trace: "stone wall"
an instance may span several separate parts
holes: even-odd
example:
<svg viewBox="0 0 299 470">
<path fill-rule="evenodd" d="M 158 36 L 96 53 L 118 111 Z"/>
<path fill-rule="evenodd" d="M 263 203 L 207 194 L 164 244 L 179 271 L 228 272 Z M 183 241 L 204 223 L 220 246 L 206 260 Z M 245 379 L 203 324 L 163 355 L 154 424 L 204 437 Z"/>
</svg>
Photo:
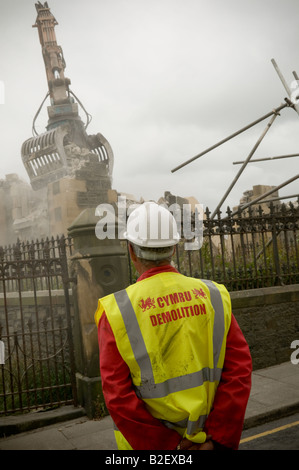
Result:
<svg viewBox="0 0 299 470">
<path fill-rule="evenodd" d="M 78 180 L 74 178 L 66 177 L 48 184 L 48 193 L 47 197 L 48 203 L 48 215 L 49 219 L 50 233 L 63 234 L 67 234 L 67 229 L 82 210 L 77 204 L 77 196 L 80 191 L 86 191 L 86 182 L 82 180 Z"/>
<path fill-rule="evenodd" d="M 292 351 L 290 347 L 292 341 L 299 340 L 299 284 L 295 285 L 283 286 L 248 290 L 235 292 L 231 292 L 232 306 L 232 311 L 240 326 L 249 345 L 252 357 L 254 370 L 278 364 L 289 361 Z"/>
<path fill-rule="evenodd" d="M 48 291 L 37 291 L 35 299 L 33 292 L 21 292 L 21 304 L 18 292 L 6 293 L 6 299 L 4 299 L 4 295 L 0 293 L 0 324 L 3 329 L 1 334 L 6 335 L 6 312 L 9 329 L 9 334 L 22 331 L 22 322 L 27 332 L 28 321 L 32 320 L 34 329 L 36 329 L 36 315 L 38 315 L 38 319 L 40 323 L 40 329 L 42 329 L 42 322 L 46 318 L 51 326 L 51 319 L 57 320 L 60 315 L 63 320 L 63 324 L 66 324 L 66 317 L 65 296 L 63 290 L 51 290 L 51 305 Z M 70 300 L 71 314 L 73 317 L 73 296 L 70 294 Z"/>
<path fill-rule="evenodd" d="M 259 369 L 289 361 L 292 351 L 290 345 L 295 340 L 299 340 L 299 285 L 255 289 L 230 293 L 232 301 L 232 310 L 249 345 L 253 362 L 253 369 Z M 32 293 L 22 293 L 22 306 L 26 324 L 30 317 L 34 317 L 37 306 L 40 320 L 48 316 L 50 311 L 48 292 L 38 292 L 36 307 Z M 9 293 L 7 297 L 7 306 L 9 313 L 9 320 L 11 331 L 20 329 L 21 325 L 20 314 L 19 298 L 17 293 Z M 52 291 L 52 307 L 54 316 L 64 315 L 65 307 L 64 291 Z M 0 294 L 0 322 L 4 327 L 4 303 L 3 294 Z M 74 300 L 70 294 L 70 302 L 72 308 Z M 93 322 L 93 310 L 90 315 Z"/>
</svg>

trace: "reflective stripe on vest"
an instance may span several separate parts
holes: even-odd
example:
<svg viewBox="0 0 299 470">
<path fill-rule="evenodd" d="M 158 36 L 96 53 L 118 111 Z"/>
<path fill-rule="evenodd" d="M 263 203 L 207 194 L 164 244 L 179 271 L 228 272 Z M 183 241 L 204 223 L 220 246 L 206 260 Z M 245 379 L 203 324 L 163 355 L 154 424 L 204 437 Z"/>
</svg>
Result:
<svg viewBox="0 0 299 470">
<path fill-rule="evenodd" d="M 196 421 L 192 421 L 187 418 L 181 421 L 174 423 L 168 421 L 162 420 L 161 420 L 164 424 L 166 426 L 171 429 L 176 428 L 180 428 L 188 430 L 186 431 L 187 435 L 191 435 L 197 431 L 198 429 L 202 429 L 204 426 L 205 422 L 207 418 L 207 415 L 201 415 Z"/>
<path fill-rule="evenodd" d="M 225 332 L 224 310 L 221 295 L 217 287 L 210 280 L 201 280 L 209 288 L 211 300 L 215 313 L 213 336 L 214 368 L 213 369 L 206 367 L 196 372 L 169 379 L 161 383 L 155 383 L 154 376 L 151 363 L 133 306 L 126 290 L 123 290 L 114 294 L 115 299 L 122 316 L 130 343 L 141 372 L 141 385 L 136 387 L 137 394 L 143 399 L 162 398 L 173 393 L 203 385 L 205 381 L 215 382 L 221 379 L 222 368 L 217 367 Z M 199 417 L 197 421 L 192 423 L 197 427 L 203 417 Z M 143 382 L 143 378 L 147 379 Z"/>
</svg>

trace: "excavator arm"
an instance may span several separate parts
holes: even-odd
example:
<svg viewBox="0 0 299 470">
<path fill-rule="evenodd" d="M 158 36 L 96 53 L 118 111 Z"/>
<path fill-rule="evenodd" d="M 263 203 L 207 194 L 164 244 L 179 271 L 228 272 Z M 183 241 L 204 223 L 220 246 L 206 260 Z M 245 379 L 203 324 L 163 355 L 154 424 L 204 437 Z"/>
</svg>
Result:
<svg viewBox="0 0 299 470">
<path fill-rule="evenodd" d="M 69 91 L 70 80 L 64 76 L 64 72 L 66 65 L 63 54 L 62 48 L 57 43 L 55 31 L 55 26 L 59 24 L 51 12 L 46 1 L 43 6 L 40 2 L 35 4 L 38 15 L 35 24 L 32 26 L 38 28 L 39 38 L 42 49 L 42 53 L 46 70 L 47 80 L 52 104 L 56 105 L 70 102 Z"/>
<path fill-rule="evenodd" d="M 55 31 L 55 26 L 59 24 L 51 12 L 47 2 L 43 4 L 39 2 L 35 4 L 38 15 L 34 25 L 38 30 L 39 37 L 45 66 L 51 105 L 48 109 L 49 120 L 48 129 L 54 127 L 65 118 L 70 119 L 79 119 L 78 106 L 70 95 L 69 85 L 71 84 L 70 79 L 65 77 L 64 72 L 66 65 L 62 49 L 57 43 Z"/>
<path fill-rule="evenodd" d="M 47 109 L 49 118 L 45 133 L 32 137 L 24 142 L 21 150 L 23 162 L 29 176 L 33 189 L 41 189 L 49 183 L 68 175 L 73 176 L 78 166 L 78 158 L 82 160 L 80 166 L 96 158 L 101 168 L 101 174 L 106 175 L 111 179 L 113 167 L 113 153 L 109 143 L 102 134 L 87 135 L 86 128 L 79 115 L 78 104 L 74 99 L 75 95 L 69 88 L 71 80 L 65 77 L 65 69 L 66 65 L 62 49 L 57 43 L 55 29 L 58 23 L 51 12 L 47 2 L 43 4 L 39 2 L 35 4 L 37 15 L 36 21 L 33 27 L 37 27 L 45 66 L 50 99 L 50 105 Z"/>
</svg>

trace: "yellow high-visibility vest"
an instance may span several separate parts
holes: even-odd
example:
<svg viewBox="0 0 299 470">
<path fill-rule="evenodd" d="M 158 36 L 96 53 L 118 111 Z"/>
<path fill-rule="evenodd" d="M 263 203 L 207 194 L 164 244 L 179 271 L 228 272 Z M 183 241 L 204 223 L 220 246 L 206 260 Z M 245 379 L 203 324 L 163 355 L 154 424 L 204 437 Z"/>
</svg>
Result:
<svg viewBox="0 0 299 470">
<path fill-rule="evenodd" d="M 176 272 L 163 272 L 138 282 L 121 291 L 99 299 L 95 318 L 97 325 L 104 311 L 114 334 L 117 346 L 122 357 L 129 367 L 136 394 L 145 402 L 150 413 L 163 422 L 166 426 L 176 430 L 180 435 L 198 443 L 205 442 L 206 434 L 202 431 L 206 419 L 212 407 L 217 387 L 220 380 L 225 356 L 226 340 L 231 320 L 231 303 L 229 294 L 224 286 L 208 280 L 202 280 L 186 277 Z M 132 449 L 118 430 L 115 434 L 119 449 Z"/>
</svg>

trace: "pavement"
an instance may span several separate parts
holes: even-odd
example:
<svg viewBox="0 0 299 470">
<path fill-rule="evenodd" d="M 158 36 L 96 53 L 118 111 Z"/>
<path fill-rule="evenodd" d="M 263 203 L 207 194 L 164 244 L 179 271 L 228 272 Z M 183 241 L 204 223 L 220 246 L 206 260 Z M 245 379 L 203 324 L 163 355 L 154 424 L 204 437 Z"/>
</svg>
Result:
<svg viewBox="0 0 299 470">
<path fill-rule="evenodd" d="M 113 429 L 113 424 L 109 415 L 98 420 L 89 420 L 83 408 L 76 408 L 72 406 L 66 406 L 52 411 L 38 412 L 17 416 L 0 417 L 0 450 L 116 450 Z M 252 377 L 252 388 L 245 417 L 244 430 L 278 418 L 290 415 L 299 411 L 299 365 L 288 362 L 268 368 L 254 371 Z"/>
</svg>

